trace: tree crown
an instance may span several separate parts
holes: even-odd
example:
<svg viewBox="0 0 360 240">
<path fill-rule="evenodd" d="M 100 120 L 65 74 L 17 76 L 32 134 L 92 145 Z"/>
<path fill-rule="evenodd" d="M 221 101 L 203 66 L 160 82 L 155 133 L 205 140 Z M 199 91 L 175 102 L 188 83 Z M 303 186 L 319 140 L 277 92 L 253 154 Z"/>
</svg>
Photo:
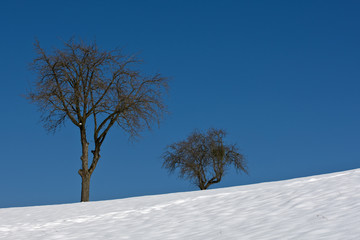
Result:
<svg viewBox="0 0 360 240">
<path fill-rule="evenodd" d="M 38 57 L 32 62 L 32 67 L 38 75 L 38 79 L 34 88 L 27 96 L 32 102 L 38 105 L 41 112 L 44 126 L 48 131 L 54 131 L 68 119 L 75 125 L 80 128 L 85 126 L 89 117 L 93 118 L 94 131 L 98 141 L 102 141 L 108 131 L 115 123 L 132 136 L 137 135 L 139 131 L 145 127 L 149 127 L 153 121 L 158 122 L 166 111 L 162 98 L 168 85 L 168 79 L 157 74 L 151 75 L 145 75 L 135 68 L 141 61 L 134 56 L 123 55 L 120 50 L 109 51 L 100 49 L 95 42 L 90 44 L 72 39 L 64 43 L 64 49 L 57 49 L 51 54 L 46 53 L 40 46 L 39 42 L 34 43 Z"/>
<path fill-rule="evenodd" d="M 238 153 L 238 149 L 235 144 L 227 144 L 223 142 L 226 135 L 225 131 L 221 129 L 215 129 L 211 128 L 206 132 L 195 131 L 185 140 L 169 145 L 163 156 L 164 161 L 163 165 L 170 173 L 179 168 L 179 176 L 190 180 L 201 189 L 206 189 L 212 184 L 220 182 L 227 169 L 232 166 L 238 171 L 242 171 L 247 173 L 247 169 L 245 160 L 242 154 Z"/>
</svg>

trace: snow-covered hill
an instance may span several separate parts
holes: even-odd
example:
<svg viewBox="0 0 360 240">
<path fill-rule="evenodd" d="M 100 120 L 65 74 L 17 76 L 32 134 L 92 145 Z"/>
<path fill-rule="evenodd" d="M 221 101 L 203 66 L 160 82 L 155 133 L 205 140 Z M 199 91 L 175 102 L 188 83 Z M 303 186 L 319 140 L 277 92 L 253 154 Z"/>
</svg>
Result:
<svg viewBox="0 0 360 240">
<path fill-rule="evenodd" d="M 200 239 L 253 239 L 257 240 L 272 239 L 276 240 L 295 239 L 360 240 L 360 169 L 349 171 L 283 181 L 212 190 L 178 193 L 107 201 L 46 206 L 0 209 L 0 239 L 25 239 L 29 240 L 42 239 L 143 239 Z"/>
</svg>

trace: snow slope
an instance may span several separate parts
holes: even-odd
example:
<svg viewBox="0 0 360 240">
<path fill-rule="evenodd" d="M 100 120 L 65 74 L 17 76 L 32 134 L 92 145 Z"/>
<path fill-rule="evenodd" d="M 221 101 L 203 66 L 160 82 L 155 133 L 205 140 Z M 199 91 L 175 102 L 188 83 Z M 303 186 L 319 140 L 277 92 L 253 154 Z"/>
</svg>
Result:
<svg viewBox="0 0 360 240">
<path fill-rule="evenodd" d="M 211 190 L 169 194 L 107 201 L 46 206 L 0 209 L 0 239 L 25 239 L 29 240 L 40 239 L 163 239 L 253 239 L 257 240 L 270 239 L 278 240 L 291 239 L 325 239 L 329 240 L 336 239 L 356 240 L 360 239 L 360 168 L 349 171 L 283 181 Z"/>
</svg>

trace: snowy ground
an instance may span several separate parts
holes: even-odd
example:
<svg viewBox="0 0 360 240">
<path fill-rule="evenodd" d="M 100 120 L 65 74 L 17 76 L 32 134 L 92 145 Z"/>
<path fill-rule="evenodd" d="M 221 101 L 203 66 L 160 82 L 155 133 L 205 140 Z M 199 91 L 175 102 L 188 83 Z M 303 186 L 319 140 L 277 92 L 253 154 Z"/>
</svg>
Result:
<svg viewBox="0 0 360 240">
<path fill-rule="evenodd" d="M 271 239 L 278 240 L 293 239 L 360 240 L 360 168 L 349 171 L 283 181 L 212 190 L 189 192 L 106 201 L 47 206 L 0 209 L 0 239 L 26 240 L 44 239 L 48 240 L 55 239 L 164 239 L 202 239 L 253 239 L 257 240 Z"/>
</svg>

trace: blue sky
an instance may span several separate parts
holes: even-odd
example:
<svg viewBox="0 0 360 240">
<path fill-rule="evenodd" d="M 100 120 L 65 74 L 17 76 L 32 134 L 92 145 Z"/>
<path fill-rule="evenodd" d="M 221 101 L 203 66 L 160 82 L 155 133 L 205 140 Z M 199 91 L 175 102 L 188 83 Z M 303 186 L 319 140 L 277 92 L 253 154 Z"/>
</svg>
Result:
<svg viewBox="0 0 360 240">
<path fill-rule="evenodd" d="M 128 142 L 128 136 L 119 129 L 112 129 L 104 144 L 99 163 L 91 179 L 90 200 L 100 200 L 183 191 L 196 190 L 190 183 L 166 172 L 162 167 L 161 155 L 167 145 L 183 139 L 193 130 L 214 127 L 227 129 L 229 142 L 237 143 L 248 162 L 250 175 L 238 174 L 230 171 L 215 188 L 279 180 L 356 168 L 360 168 L 360 14 L 360 3 L 356 1 L 69 1 L 5 1 L 0 2 L 0 68 L 1 72 L 0 105 L 1 109 L 0 166 L 0 207 L 23 206 L 78 202 L 80 198 L 81 179 L 77 172 L 81 165 L 80 138 L 77 130 L 70 122 L 54 135 L 46 133 L 39 121 L 40 115 L 37 108 L 21 97 L 35 79 L 34 73 L 29 70 L 29 63 L 36 57 L 33 45 L 36 38 L 44 48 L 61 47 L 62 41 L 74 36 L 90 41 L 95 40 L 103 48 L 123 47 L 128 53 L 138 53 L 144 61 L 143 69 L 150 73 L 159 72 L 171 78 L 169 95 L 166 101 L 171 113 L 158 128 L 146 132 L 135 142 Z"/>
</svg>

